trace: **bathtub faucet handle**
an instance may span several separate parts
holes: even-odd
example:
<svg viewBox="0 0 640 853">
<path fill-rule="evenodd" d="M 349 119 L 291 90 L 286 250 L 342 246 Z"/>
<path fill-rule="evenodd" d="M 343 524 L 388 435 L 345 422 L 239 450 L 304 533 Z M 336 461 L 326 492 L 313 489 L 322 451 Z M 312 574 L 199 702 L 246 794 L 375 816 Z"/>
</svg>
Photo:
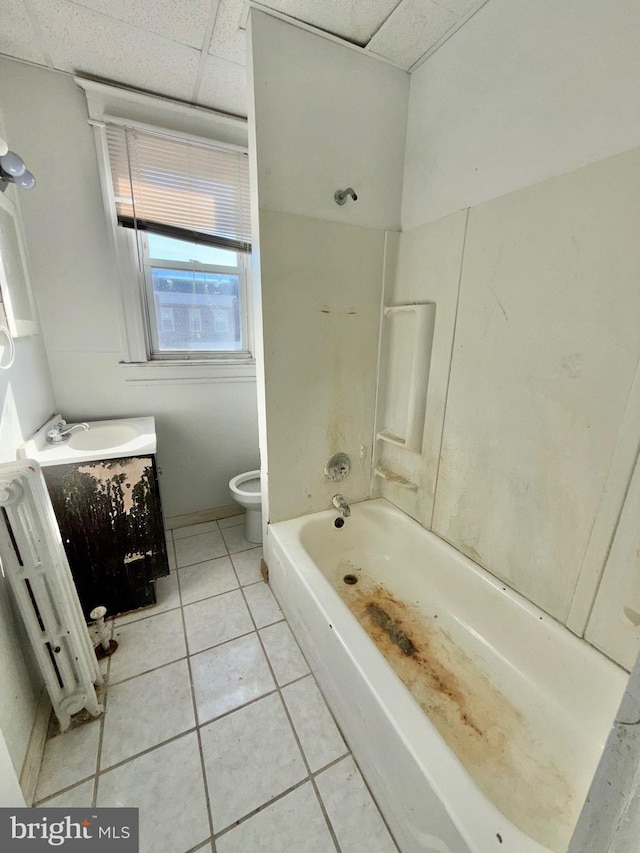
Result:
<svg viewBox="0 0 640 853">
<path fill-rule="evenodd" d="M 334 507 L 341 512 L 342 516 L 345 518 L 349 517 L 351 513 L 350 507 L 342 495 L 338 494 L 333 497 L 332 502 Z"/>
</svg>

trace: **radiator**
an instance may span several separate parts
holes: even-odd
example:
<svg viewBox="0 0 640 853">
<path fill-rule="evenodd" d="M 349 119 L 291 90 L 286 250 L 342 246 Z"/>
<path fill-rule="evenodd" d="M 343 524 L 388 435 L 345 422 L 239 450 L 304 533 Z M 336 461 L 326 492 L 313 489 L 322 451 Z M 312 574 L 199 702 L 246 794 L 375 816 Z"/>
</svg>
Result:
<svg viewBox="0 0 640 853">
<path fill-rule="evenodd" d="M 73 714 L 85 708 L 95 717 L 104 711 L 98 700 L 95 687 L 103 681 L 81 608 L 52 506 L 39 465 L 30 459 L 0 464 L 0 555 L 2 571 L 9 583 L 62 731 L 68 728 Z"/>
</svg>

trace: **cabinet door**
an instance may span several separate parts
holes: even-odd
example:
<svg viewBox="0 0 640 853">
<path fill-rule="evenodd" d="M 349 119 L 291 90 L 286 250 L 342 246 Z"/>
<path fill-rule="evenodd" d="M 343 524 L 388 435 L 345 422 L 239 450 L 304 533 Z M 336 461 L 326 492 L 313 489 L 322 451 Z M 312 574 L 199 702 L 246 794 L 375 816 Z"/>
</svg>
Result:
<svg viewBox="0 0 640 853">
<path fill-rule="evenodd" d="M 163 522 L 154 456 L 144 456 L 47 467 L 43 470 L 85 616 L 98 604 L 105 605 L 111 615 L 155 603 L 154 579 L 169 573 Z"/>
</svg>

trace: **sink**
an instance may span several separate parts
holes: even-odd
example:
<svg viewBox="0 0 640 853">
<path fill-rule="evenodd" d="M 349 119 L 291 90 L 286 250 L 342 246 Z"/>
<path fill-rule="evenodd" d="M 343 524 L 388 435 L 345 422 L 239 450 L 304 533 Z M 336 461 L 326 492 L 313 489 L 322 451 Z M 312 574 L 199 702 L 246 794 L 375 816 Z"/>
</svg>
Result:
<svg viewBox="0 0 640 853">
<path fill-rule="evenodd" d="M 18 458 L 34 459 L 42 466 L 66 464 L 87 461 L 95 461 L 156 453 L 156 444 L 155 421 L 153 417 L 128 418 L 88 422 L 89 430 L 75 430 L 64 441 L 54 444 L 47 442 L 46 435 L 53 425 L 62 419 L 58 414 L 53 416 L 29 439 L 18 449 Z"/>
<path fill-rule="evenodd" d="M 73 432 L 68 439 L 69 448 L 80 451 L 89 450 L 110 450 L 127 444 L 138 436 L 139 432 L 133 424 L 111 424 L 91 425 L 89 430 Z"/>
</svg>

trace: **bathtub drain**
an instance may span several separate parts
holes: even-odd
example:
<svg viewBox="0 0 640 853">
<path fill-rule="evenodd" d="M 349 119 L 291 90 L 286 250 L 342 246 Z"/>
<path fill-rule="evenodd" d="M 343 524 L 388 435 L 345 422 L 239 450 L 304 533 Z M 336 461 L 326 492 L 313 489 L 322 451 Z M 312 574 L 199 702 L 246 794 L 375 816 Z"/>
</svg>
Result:
<svg viewBox="0 0 640 853">
<path fill-rule="evenodd" d="M 344 584 L 345 583 L 349 585 L 353 585 L 357 583 L 358 582 L 358 578 L 353 574 L 348 574 L 343 577 Z"/>
</svg>

